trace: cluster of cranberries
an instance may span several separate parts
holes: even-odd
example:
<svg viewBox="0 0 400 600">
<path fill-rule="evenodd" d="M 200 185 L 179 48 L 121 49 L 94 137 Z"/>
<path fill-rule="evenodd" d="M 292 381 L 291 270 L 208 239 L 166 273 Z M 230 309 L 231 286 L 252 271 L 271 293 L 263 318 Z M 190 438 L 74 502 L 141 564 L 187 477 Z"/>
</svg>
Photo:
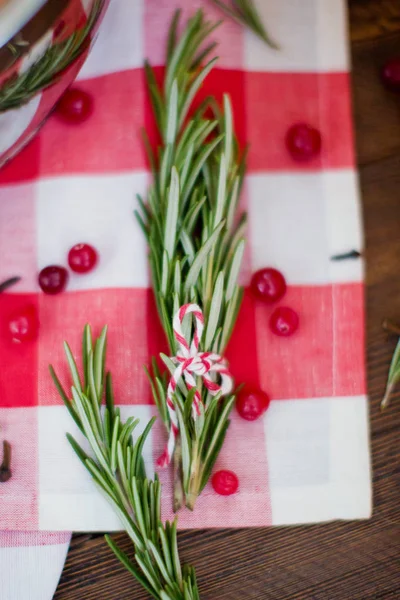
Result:
<svg viewBox="0 0 400 600">
<path fill-rule="evenodd" d="M 266 304 L 272 304 L 281 300 L 286 292 L 287 287 L 286 282 L 282 274 L 274 268 L 264 268 L 254 273 L 251 282 L 251 289 L 252 293 L 257 299 Z M 269 324 L 272 332 L 279 336 L 290 336 L 298 329 L 299 321 L 298 314 L 291 308 L 286 306 L 282 306 L 275 309 L 270 318 Z"/>
<path fill-rule="evenodd" d="M 68 265 L 73 272 L 80 274 L 84 274 L 90 272 L 96 266 L 98 259 L 97 251 L 90 244 L 81 243 L 72 247 L 68 254 Z M 69 277 L 68 271 L 64 266 L 56 265 L 50 265 L 41 270 L 38 277 L 38 283 L 43 292 L 50 295 L 54 295 L 63 291 L 67 284 Z"/>
<path fill-rule="evenodd" d="M 280 301 L 286 293 L 287 285 L 284 277 L 278 270 L 271 268 L 264 268 L 254 273 L 251 282 L 251 291 L 253 296 L 262 303 L 270 305 Z M 245 386 L 239 393 L 236 400 L 236 410 L 243 419 L 253 421 L 261 417 L 270 406 L 270 399 L 267 393 L 260 389 Z M 273 310 L 269 323 L 271 331 L 278 336 L 289 336 L 295 333 L 299 325 L 299 316 L 291 307 L 281 306 Z M 215 473 L 212 479 L 212 486 L 218 494 L 227 496 L 236 493 L 239 488 L 239 480 L 234 472 L 226 470 L 222 470 Z"/>
<path fill-rule="evenodd" d="M 35 340 L 38 334 L 39 324 L 36 307 L 33 305 L 27 305 L 11 314 L 8 323 L 8 335 L 11 340 L 18 343 L 27 342 Z M 50 295 L 54 295 L 63 291 L 67 284 L 69 277 L 68 271 L 65 267 L 58 265 L 51 265 L 42 269 L 38 276 L 38 283 L 43 292 Z M 80 274 L 88 273 L 96 266 L 98 259 L 97 251 L 91 246 L 87 244 L 77 244 L 71 248 L 68 254 L 68 265 L 73 272 Z"/>
</svg>

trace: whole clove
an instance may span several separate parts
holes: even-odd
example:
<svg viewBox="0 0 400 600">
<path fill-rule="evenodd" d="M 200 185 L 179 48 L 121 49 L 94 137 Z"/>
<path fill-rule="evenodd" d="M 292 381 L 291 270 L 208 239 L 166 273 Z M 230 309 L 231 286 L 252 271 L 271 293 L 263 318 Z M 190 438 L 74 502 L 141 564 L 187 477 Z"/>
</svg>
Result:
<svg viewBox="0 0 400 600">
<path fill-rule="evenodd" d="M 3 460 L 0 466 L 0 483 L 4 483 L 8 481 L 12 477 L 11 464 L 11 447 L 10 443 L 4 440 L 3 443 Z"/>
</svg>

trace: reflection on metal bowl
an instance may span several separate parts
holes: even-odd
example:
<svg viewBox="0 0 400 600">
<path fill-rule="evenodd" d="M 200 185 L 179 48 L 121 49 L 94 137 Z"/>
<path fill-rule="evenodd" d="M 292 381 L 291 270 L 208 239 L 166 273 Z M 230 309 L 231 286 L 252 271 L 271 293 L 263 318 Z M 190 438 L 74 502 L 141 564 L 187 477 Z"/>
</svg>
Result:
<svg viewBox="0 0 400 600">
<path fill-rule="evenodd" d="M 87 56 L 101 19 L 108 4 L 108 0 L 25 0 L 21 3 L 16 0 L 0 0 L 0 168 L 29 142 L 43 123 L 64 91 L 74 80 Z"/>
</svg>

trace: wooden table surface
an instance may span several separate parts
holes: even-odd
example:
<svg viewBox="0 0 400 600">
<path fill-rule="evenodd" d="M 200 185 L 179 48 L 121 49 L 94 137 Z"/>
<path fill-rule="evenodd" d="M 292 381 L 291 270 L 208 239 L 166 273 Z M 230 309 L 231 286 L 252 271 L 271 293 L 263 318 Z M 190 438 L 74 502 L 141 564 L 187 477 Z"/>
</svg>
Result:
<svg viewBox="0 0 400 600">
<path fill-rule="evenodd" d="M 349 0 L 349 11 L 353 69 L 353 92 L 357 150 L 365 219 L 367 270 L 367 350 L 371 424 L 374 492 L 374 515 L 369 521 L 282 528 L 180 532 L 179 540 L 182 559 L 196 566 L 202 600 L 235 599 L 296 600 L 379 600 L 400 597 L 400 397 L 395 398 L 391 407 L 382 415 L 379 407 L 389 363 L 396 341 L 381 330 L 381 323 L 384 316 L 400 321 L 400 97 L 386 91 L 379 82 L 379 68 L 387 58 L 400 55 L 400 2 L 396 0 Z M 101 534 L 74 536 L 55 600 L 143 600 L 148 598 L 109 550 Z M 123 549 L 128 550 L 131 544 L 123 533 L 114 536 Z"/>
</svg>

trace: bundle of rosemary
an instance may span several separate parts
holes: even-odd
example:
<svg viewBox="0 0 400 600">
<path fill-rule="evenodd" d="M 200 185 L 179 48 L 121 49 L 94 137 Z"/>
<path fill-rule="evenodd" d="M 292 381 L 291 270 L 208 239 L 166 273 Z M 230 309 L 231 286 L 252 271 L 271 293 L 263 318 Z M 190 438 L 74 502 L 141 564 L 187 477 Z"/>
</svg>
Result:
<svg viewBox="0 0 400 600">
<path fill-rule="evenodd" d="M 215 64 L 216 58 L 208 59 L 215 43 L 203 44 L 218 24 L 208 22 L 200 9 L 188 22 L 181 35 L 177 35 L 180 11 L 176 11 L 168 36 L 166 69 L 163 87 L 158 86 L 153 69 L 147 63 L 145 69 L 153 110 L 163 145 L 154 153 L 146 136 L 146 146 L 153 177 L 146 204 L 140 196 L 137 216 L 148 241 L 152 281 L 159 315 L 167 338 L 172 359 L 164 355 L 160 355 L 170 375 L 162 374 L 155 361 L 150 378 L 154 399 L 170 437 L 168 447 L 160 463 L 168 464 L 173 450 L 175 470 L 174 511 L 185 503 L 188 508 L 193 509 L 196 499 L 206 484 L 223 443 L 235 397 L 231 392 L 223 397 L 223 389 L 218 393 L 219 376 L 226 365 L 222 357 L 234 326 L 242 298 L 242 291 L 237 282 L 244 249 L 245 215 L 238 217 L 238 203 L 245 167 L 245 156 L 240 151 L 234 134 L 231 103 L 228 96 L 224 96 L 222 108 L 212 96 L 190 114 L 192 104 L 203 81 Z M 182 319 L 183 341 L 173 320 L 189 305 L 193 306 Z M 190 312 L 195 312 L 204 322 L 204 330 L 201 340 Z M 195 361 L 202 368 L 193 370 L 184 359 Z"/>
<path fill-rule="evenodd" d="M 161 519 L 161 487 L 157 477 L 152 481 L 147 479 L 142 454 L 144 444 L 155 419 L 152 419 L 134 442 L 132 435 L 140 420 L 130 417 L 125 423 L 121 422 L 120 410 L 115 406 L 110 372 L 105 375 L 106 340 L 107 330 L 103 329 L 98 339 L 93 343 L 91 329 L 87 324 L 83 334 L 83 381 L 79 374 L 78 368 L 68 344 L 64 345 L 73 383 L 71 390 L 72 398 L 68 397 L 54 370 L 50 367 L 51 375 L 59 393 L 72 417 L 93 451 L 94 458 L 88 456 L 71 435 L 67 434 L 69 442 L 98 488 L 110 503 L 134 545 L 135 553 L 135 563 L 117 547 L 110 537 L 106 536 L 108 544 L 125 567 L 156 600 L 200 600 L 194 568 L 187 566 L 181 567 L 177 544 L 177 522 L 162 524 Z M 103 412 L 101 406 L 104 396 L 106 405 Z"/>
</svg>

